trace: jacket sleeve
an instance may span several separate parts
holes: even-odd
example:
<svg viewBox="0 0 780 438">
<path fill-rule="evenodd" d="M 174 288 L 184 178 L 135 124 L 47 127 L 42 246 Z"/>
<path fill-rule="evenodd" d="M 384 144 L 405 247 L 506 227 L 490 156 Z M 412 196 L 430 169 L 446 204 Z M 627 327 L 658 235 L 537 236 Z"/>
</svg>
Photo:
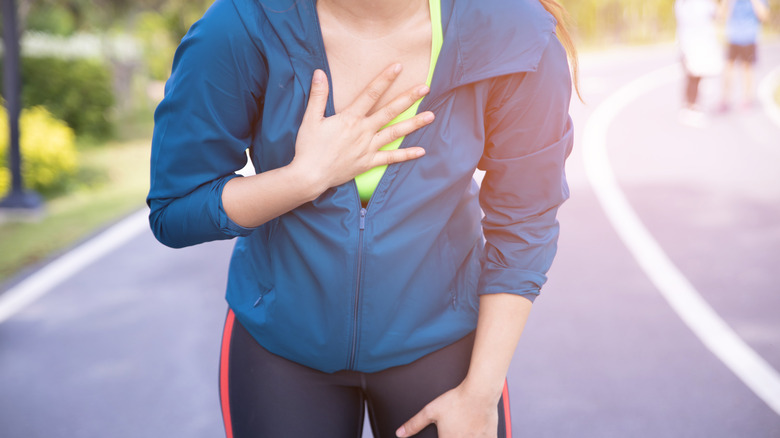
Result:
<svg viewBox="0 0 780 438">
<path fill-rule="evenodd" d="M 559 231 L 556 215 L 559 207 L 569 196 L 563 165 L 573 146 L 573 128 L 568 112 L 571 95 L 571 81 L 566 54 L 556 37 L 552 34 L 535 71 L 499 77 L 494 80 L 486 113 L 486 145 L 478 167 L 486 172 L 480 189 L 480 204 L 485 214 L 482 225 L 486 241 L 485 259 L 478 287 L 478 294 L 510 293 L 524 296 L 533 302 L 546 280 L 546 273 L 550 267 L 556 251 Z"/>
<path fill-rule="evenodd" d="M 246 163 L 246 151 L 251 141 L 254 127 L 259 121 L 263 90 L 267 77 L 267 68 L 262 53 L 253 43 L 231 0 L 217 0 L 201 19 L 192 26 L 176 51 L 171 75 L 165 86 L 165 96 L 155 112 L 155 124 L 152 145 L 150 189 L 146 202 L 151 209 L 149 219 L 154 235 L 160 242 L 172 247 L 182 247 L 208 241 L 247 235 L 254 230 L 239 226 L 226 215 L 221 202 L 222 188 Z"/>
</svg>

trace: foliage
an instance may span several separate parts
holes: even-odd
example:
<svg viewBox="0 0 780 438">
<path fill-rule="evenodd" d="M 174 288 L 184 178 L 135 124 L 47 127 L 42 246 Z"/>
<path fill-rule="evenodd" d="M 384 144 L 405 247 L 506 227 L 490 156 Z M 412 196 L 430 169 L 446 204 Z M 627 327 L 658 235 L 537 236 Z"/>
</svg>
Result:
<svg viewBox="0 0 780 438">
<path fill-rule="evenodd" d="M 111 75 L 107 67 L 100 61 L 88 59 L 59 59 L 55 57 L 23 57 L 21 62 L 22 88 L 22 103 L 24 107 L 44 106 L 56 117 L 66 122 L 77 134 L 103 138 L 107 137 L 114 131 L 110 116 L 110 112 L 115 102 Z"/>
<path fill-rule="evenodd" d="M 191 25 L 201 17 L 211 3 L 211 0 L 157 0 L 155 6 L 139 12 L 134 16 L 132 26 L 134 35 L 142 42 L 144 57 L 144 63 L 151 78 L 157 80 L 165 80 L 169 76 L 174 53 L 180 41 Z"/>
<path fill-rule="evenodd" d="M 98 148 L 80 149 L 79 160 L 80 168 L 101 173 L 100 184 L 89 184 L 47 201 L 45 215 L 40 221 L 28 222 L 10 222 L 0 223 L 0 283 L 17 273 L 26 266 L 41 261 L 81 240 L 132 211 L 144 207 L 144 198 L 148 188 L 148 174 L 149 152 L 148 139 L 122 143 L 107 143 Z"/>
<path fill-rule="evenodd" d="M 56 116 L 66 122 L 78 134 L 86 134 L 98 137 L 106 137 L 111 134 L 113 128 L 109 117 L 110 110 L 114 104 L 114 98 L 111 75 L 107 67 L 99 61 L 86 59 L 77 59 L 67 60 L 49 57 L 45 58 L 25 58 L 22 63 L 23 86 L 22 91 L 22 102 L 26 106 L 44 105 Z"/>
<path fill-rule="evenodd" d="M 72 181 L 77 169 L 77 154 L 74 141 L 75 137 L 73 130 L 63 122 L 53 117 L 45 108 L 39 106 L 23 110 L 19 118 L 20 140 L 20 149 L 22 156 L 22 174 L 25 186 L 45 194 L 51 194 L 63 191 Z M 10 186 L 10 173 L 7 168 L 8 156 L 8 127 L 6 123 L 0 123 L 0 162 L 2 166 L 0 174 L 0 193 L 6 193 Z M 0 117 L 7 121 L 7 114 L 4 108 L 0 107 Z"/>
<path fill-rule="evenodd" d="M 169 28 L 169 22 L 162 14 L 151 11 L 140 13 L 137 19 L 135 29 L 135 34 L 140 41 L 142 46 L 144 61 L 149 77 L 156 80 L 166 80 L 170 74 L 172 59 L 176 49 L 177 44 Z"/>
<path fill-rule="evenodd" d="M 674 0 L 656 0 L 652 1 L 634 0 L 562 0 L 561 2 L 573 18 L 580 39 L 593 42 L 625 43 L 654 41 L 661 35 L 673 35 L 675 23 L 674 16 Z"/>
<path fill-rule="evenodd" d="M 118 18 L 128 13 L 135 2 L 141 5 L 149 3 L 142 0 L 137 2 L 129 0 L 26 0 L 29 8 L 27 15 L 27 22 L 36 24 L 34 29 L 50 33 L 57 33 L 52 26 L 57 27 L 59 23 L 39 18 L 52 14 L 56 14 L 59 20 L 66 20 L 73 23 L 73 30 L 92 31 L 109 29 Z M 25 0 L 22 0 L 20 7 L 24 5 Z M 60 17 L 64 13 L 68 18 Z"/>
<path fill-rule="evenodd" d="M 45 32 L 51 34 L 63 36 L 67 36 L 73 34 L 76 29 L 76 23 L 75 19 L 70 11 L 62 5 L 56 3 L 50 4 L 44 3 L 37 7 L 33 13 L 27 15 L 26 19 L 25 28 L 28 30 Z"/>
<path fill-rule="evenodd" d="M 582 41 L 590 43 L 644 43 L 673 38 L 675 29 L 674 4 L 675 0 L 559 0 L 572 17 L 578 37 Z M 764 24 L 765 29 L 776 32 L 780 25 L 780 0 L 768 0 L 771 12 L 769 22 Z"/>
<path fill-rule="evenodd" d="M 165 17 L 168 23 L 168 28 L 171 33 L 172 37 L 177 44 L 186 33 L 190 26 L 202 16 L 214 0 L 157 0 L 159 4 L 157 10 Z"/>
<path fill-rule="evenodd" d="M 29 7 L 27 15 L 28 29 L 59 35 L 71 35 L 75 32 L 81 33 L 110 32 L 123 32 L 134 35 L 142 43 L 144 66 L 149 77 L 155 80 L 166 80 L 169 74 L 173 56 L 178 43 L 193 23 L 202 16 L 213 0 L 33 0 L 27 0 Z M 80 134 L 80 129 L 74 126 Z"/>
<path fill-rule="evenodd" d="M 673 0 L 559 0 L 569 12 L 577 27 L 580 39 L 595 42 L 646 42 L 673 35 L 674 27 Z M 68 11 L 77 30 L 92 30 L 114 28 L 118 26 L 132 26 L 137 15 L 143 12 L 152 12 L 162 15 L 173 42 L 178 42 L 192 23 L 200 17 L 213 0 L 30 0 L 26 0 L 32 4 L 30 16 L 38 14 L 52 14 L 51 9 Z M 780 26 L 780 0 L 768 0 L 772 14 L 765 28 L 777 30 Z"/>
<path fill-rule="evenodd" d="M 68 21 L 74 23 L 74 30 L 91 32 L 112 29 L 132 24 L 134 17 L 138 14 L 144 12 L 155 12 L 161 14 L 165 19 L 167 28 L 176 42 L 185 34 L 190 25 L 202 15 L 213 0 L 27 0 L 29 7 L 28 20 L 40 24 L 35 29 L 52 33 L 57 33 L 54 29 L 58 24 L 44 18 L 49 15 L 59 14 L 63 11 L 69 15 Z M 49 23 L 54 27 L 46 28 L 45 23 Z"/>
</svg>

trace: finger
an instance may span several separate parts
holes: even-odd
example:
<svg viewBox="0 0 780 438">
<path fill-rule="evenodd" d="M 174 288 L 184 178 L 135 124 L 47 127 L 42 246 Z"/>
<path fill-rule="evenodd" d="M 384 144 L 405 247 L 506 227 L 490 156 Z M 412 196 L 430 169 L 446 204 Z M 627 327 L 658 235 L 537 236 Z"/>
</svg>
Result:
<svg viewBox="0 0 780 438">
<path fill-rule="evenodd" d="M 410 437 L 422 431 L 425 427 L 434 422 L 428 406 L 427 406 L 418 413 L 396 430 L 396 437 Z"/>
<path fill-rule="evenodd" d="M 325 111 L 327 104 L 329 89 L 327 78 L 324 72 L 320 69 L 316 69 L 313 74 L 310 94 L 307 106 L 303 117 L 306 118 L 318 120 L 324 117 Z"/>
<path fill-rule="evenodd" d="M 427 86 L 423 85 L 411 89 L 395 98 L 389 103 L 372 114 L 369 118 L 373 124 L 379 128 L 387 124 L 404 111 L 410 107 L 419 99 L 424 96 L 430 91 Z"/>
<path fill-rule="evenodd" d="M 375 134 L 374 143 L 378 148 L 388 144 L 397 139 L 405 136 L 416 130 L 429 124 L 436 118 L 432 112 L 426 111 L 411 118 L 387 127 Z"/>
<path fill-rule="evenodd" d="M 425 154 L 425 150 L 420 147 L 411 147 L 402 149 L 383 151 L 378 151 L 372 159 L 371 168 L 384 165 L 389 165 L 395 163 L 412 160 L 420 157 Z"/>
<path fill-rule="evenodd" d="M 346 109 L 354 114 L 362 116 L 366 114 L 376 103 L 387 90 L 397 77 L 402 69 L 401 64 L 394 64 L 387 68 L 374 79 L 371 82 Z"/>
</svg>

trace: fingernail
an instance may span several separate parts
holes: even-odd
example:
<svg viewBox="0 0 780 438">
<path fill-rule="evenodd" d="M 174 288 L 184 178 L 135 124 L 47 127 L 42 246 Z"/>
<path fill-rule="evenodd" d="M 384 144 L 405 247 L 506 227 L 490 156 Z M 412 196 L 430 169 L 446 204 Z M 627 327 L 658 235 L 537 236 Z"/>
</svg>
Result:
<svg viewBox="0 0 780 438">
<path fill-rule="evenodd" d="M 425 153 L 426 152 L 422 149 L 417 149 L 419 150 L 415 150 L 414 154 L 416 157 L 420 157 L 424 155 Z M 402 426 L 399 430 L 402 434 L 405 432 L 405 428 Z"/>
<path fill-rule="evenodd" d="M 406 427 L 402 426 L 396 431 L 396 436 L 399 437 L 404 437 L 406 434 L 405 428 Z"/>
<path fill-rule="evenodd" d="M 402 65 L 400 64 L 395 64 L 395 66 L 393 68 L 393 72 L 396 74 L 400 73 L 402 69 Z"/>
<path fill-rule="evenodd" d="M 320 70 L 315 70 L 313 77 L 313 83 L 314 83 L 318 84 L 323 82 L 324 78 L 324 72 L 323 72 Z"/>
<path fill-rule="evenodd" d="M 424 86 L 419 87 L 418 90 L 418 94 L 422 95 L 427 94 L 430 90 L 428 86 L 422 85 Z"/>
<path fill-rule="evenodd" d="M 435 117 L 434 114 L 429 112 L 430 113 L 424 113 L 423 116 L 423 121 L 427 123 L 429 123 L 433 121 Z"/>
</svg>

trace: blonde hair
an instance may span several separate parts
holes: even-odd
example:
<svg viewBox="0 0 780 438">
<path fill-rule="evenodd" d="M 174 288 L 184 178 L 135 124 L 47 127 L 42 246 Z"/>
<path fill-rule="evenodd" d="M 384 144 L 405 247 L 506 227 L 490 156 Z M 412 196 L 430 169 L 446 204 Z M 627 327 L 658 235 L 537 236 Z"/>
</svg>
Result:
<svg viewBox="0 0 780 438">
<path fill-rule="evenodd" d="M 568 54 L 572 71 L 573 82 L 575 90 L 579 99 L 583 101 L 579 88 L 578 72 L 579 70 L 577 51 L 568 28 L 572 27 L 571 17 L 562 5 L 555 0 L 540 0 L 541 5 L 557 20 L 556 33 L 558 38 Z"/>
</svg>

